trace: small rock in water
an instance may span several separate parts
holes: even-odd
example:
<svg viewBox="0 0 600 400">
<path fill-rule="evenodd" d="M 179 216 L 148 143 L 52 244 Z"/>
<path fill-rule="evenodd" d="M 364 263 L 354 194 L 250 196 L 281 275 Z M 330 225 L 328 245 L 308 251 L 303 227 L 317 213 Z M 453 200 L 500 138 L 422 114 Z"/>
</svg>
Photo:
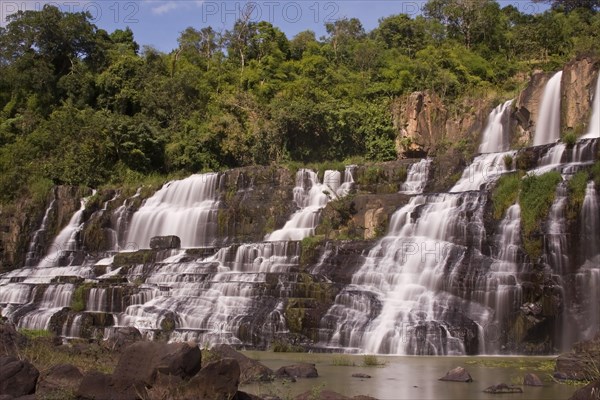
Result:
<svg viewBox="0 0 600 400">
<path fill-rule="evenodd" d="M 438 380 L 444 381 L 463 382 L 472 382 L 473 380 L 471 376 L 467 370 L 462 367 L 457 367 L 447 372 L 445 376 Z"/>
<path fill-rule="evenodd" d="M 527 386 L 543 386 L 543 383 L 537 374 L 529 373 L 524 376 L 523 384 Z"/>
<path fill-rule="evenodd" d="M 523 390 L 519 387 L 515 386 L 511 386 L 504 383 L 501 383 L 497 385 L 493 385 L 484 390 L 485 393 L 495 394 L 514 393 L 523 393 Z"/>
<path fill-rule="evenodd" d="M 363 378 L 367 379 L 372 377 L 371 376 L 367 374 L 363 373 L 356 373 L 352 374 L 352 377 L 357 378 Z"/>
</svg>

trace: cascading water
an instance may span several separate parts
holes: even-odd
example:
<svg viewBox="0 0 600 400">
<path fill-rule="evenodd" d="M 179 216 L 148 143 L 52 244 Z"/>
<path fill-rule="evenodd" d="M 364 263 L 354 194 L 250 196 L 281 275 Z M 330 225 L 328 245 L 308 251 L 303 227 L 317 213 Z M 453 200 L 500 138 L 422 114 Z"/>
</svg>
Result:
<svg viewBox="0 0 600 400">
<path fill-rule="evenodd" d="M 48 286 L 44 293 L 42 300 L 37 309 L 28 313 L 18 320 L 18 327 L 36 330 L 47 330 L 52 316 L 64 307 L 68 307 L 71 302 L 71 297 L 74 290 L 74 286 L 70 284 L 63 284 L 61 285 L 52 285 Z"/>
<path fill-rule="evenodd" d="M 513 100 L 509 100 L 495 108 L 490 115 L 482 136 L 482 142 L 479 148 L 479 153 L 493 153 L 506 151 L 509 149 L 510 117 L 511 107 Z"/>
<path fill-rule="evenodd" d="M 568 190 L 566 182 L 562 181 L 556 189 L 555 199 L 550 209 L 547 225 L 546 245 L 547 249 L 546 255 L 548 262 L 556 274 L 562 275 L 567 273 L 567 267 L 569 263 L 569 259 L 567 251 L 566 218 L 565 212 L 568 199 Z"/>
<path fill-rule="evenodd" d="M 400 192 L 406 194 L 421 194 L 426 186 L 429 174 L 430 167 L 432 160 L 430 159 L 423 159 L 418 162 L 411 165 L 408 171 L 406 181 L 401 186 Z"/>
<path fill-rule="evenodd" d="M 596 89 L 592 105 L 592 110 L 587 134 L 581 137 L 581 139 L 600 138 L 600 72 L 596 83 Z"/>
<path fill-rule="evenodd" d="M 460 179 L 450 190 L 451 193 L 455 193 L 474 190 L 479 190 L 483 187 L 496 179 L 503 174 L 514 170 L 514 163 L 513 159 L 516 153 L 515 151 L 507 151 L 509 152 L 483 154 L 475 158 L 471 164 L 464 170 Z"/>
<path fill-rule="evenodd" d="M 561 88 L 562 71 L 558 71 L 547 83 L 543 95 L 539 111 L 534 138 L 534 146 L 537 146 L 555 142 L 560 138 Z"/>
<path fill-rule="evenodd" d="M 53 192 L 53 198 L 45 212 L 39 229 L 35 231 L 31 241 L 28 247 L 28 251 L 26 257 L 25 264 L 24 262 L 25 267 L 31 267 L 36 266 L 39 261 L 41 247 L 40 242 L 42 238 L 46 233 L 49 216 L 51 212 L 54 208 L 56 201 L 55 195 Z"/>
<path fill-rule="evenodd" d="M 214 173 L 194 175 L 179 181 L 173 181 L 166 184 L 150 198 L 146 200 L 142 207 L 133 215 L 127 237 L 127 242 L 136 244 L 138 248 L 149 248 L 150 239 L 155 236 L 177 235 L 181 240 L 181 244 L 183 248 L 200 247 L 211 247 L 214 243 L 217 222 L 218 200 L 217 186 L 218 182 L 218 174 Z"/>
</svg>

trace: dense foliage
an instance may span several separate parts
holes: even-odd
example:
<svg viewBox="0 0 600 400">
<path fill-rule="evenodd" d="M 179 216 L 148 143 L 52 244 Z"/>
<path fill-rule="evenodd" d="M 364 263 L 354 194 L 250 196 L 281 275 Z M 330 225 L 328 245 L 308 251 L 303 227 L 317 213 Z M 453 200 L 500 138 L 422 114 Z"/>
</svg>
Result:
<svg viewBox="0 0 600 400">
<path fill-rule="evenodd" d="M 357 155 L 369 160 L 394 160 L 396 131 L 392 121 L 391 107 L 394 99 L 416 90 L 433 90 L 449 103 L 465 95 L 489 90 L 514 91 L 519 72 L 538 67 L 553 70 L 577 53 L 596 51 L 600 38 L 600 16 L 593 7 L 578 8 L 566 1 L 539 15 L 524 14 L 511 5 L 503 8 L 494 1 L 429 0 L 422 16 L 395 15 L 382 19 L 376 29 L 366 33 L 358 19 L 342 19 L 326 25 L 327 35 L 319 39 L 309 30 L 290 38 L 272 24 L 241 19 L 231 29 L 220 34 L 208 26 L 199 30 L 191 27 L 181 33 L 177 48 L 167 55 L 150 48 L 140 49 L 129 29 L 108 33 L 90 23 L 90 16 L 82 13 L 63 13 L 51 6 L 10 15 L 8 24 L 0 30 L 0 200 L 5 202 L 53 183 L 95 186 L 143 178 L 151 174 L 187 173 L 253 164 L 293 161 L 343 160 Z"/>
</svg>

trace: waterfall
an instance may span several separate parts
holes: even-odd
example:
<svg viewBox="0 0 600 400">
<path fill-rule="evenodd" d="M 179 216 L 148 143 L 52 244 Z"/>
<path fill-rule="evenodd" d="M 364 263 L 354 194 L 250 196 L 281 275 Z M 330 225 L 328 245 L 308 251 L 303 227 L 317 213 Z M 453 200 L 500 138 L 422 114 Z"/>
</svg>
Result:
<svg viewBox="0 0 600 400">
<path fill-rule="evenodd" d="M 600 72 L 597 78 L 596 89 L 593 101 L 591 116 L 587 134 L 581 137 L 581 139 L 597 138 L 600 137 Z"/>
<path fill-rule="evenodd" d="M 216 231 L 218 204 L 218 195 L 217 191 L 218 179 L 218 174 L 214 173 L 194 175 L 182 180 L 167 183 L 151 197 L 145 201 L 143 205 L 133 216 L 129 228 L 126 242 L 136 244 L 138 248 L 149 248 L 150 239 L 155 236 L 177 235 L 181 240 L 181 244 L 183 248 L 200 247 L 211 247 L 214 243 Z"/>
<path fill-rule="evenodd" d="M 71 298 L 74 290 L 74 285 L 70 284 L 65 284 L 61 285 L 49 285 L 44 292 L 41 302 L 34 311 L 29 312 L 19 319 L 17 327 L 36 330 L 47 330 L 49 326 L 52 316 L 63 308 L 69 306 L 71 302 Z"/>
<path fill-rule="evenodd" d="M 490 114 L 482 136 L 482 142 L 479 148 L 479 153 L 495 153 L 509 150 L 510 119 L 511 105 L 514 100 L 510 100 L 497 106 Z"/>
<path fill-rule="evenodd" d="M 568 192 L 567 183 L 564 181 L 557 186 L 556 190 L 555 199 L 550 209 L 548 219 L 546 223 L 547 227 L 546 244 L 547 250 L 546 254 L 547 260 L 554 272 L 560 275 L 564 275 L 568 272 L 569 258 L 567 253 L 566 218 L 565 212 L 568 199 Z"/>
<path fill-rule="evenodd" d="M 534 146 L 552 143 L 560 139 L 560 119 L 561 87 L 562 71 L 559 71 L 548 81 L 544 90 L 539 111 L 534 138 Z"/>
<path fill-rule="evenodd" d="M 54 207 L 56 200 L 55 193 L 53 193 L 53 198 L 45 212 L 39 229 L 35 231 L 31 241 L 28 247 L 25 263 L 24 262 L 25 267 L 31 267 L 36 266 L 40 256 L 39 252 L 42 246 L 40 242 L 46 233 L 49 216 Z"/>
<path fill-rule="evenodd" d="M 451 193 L 463 192 L 473 190 L 480 190 L 485 185 L 493 181 L 503 174 L 514 170 L 514 163 L 513 159 L 516 153 L 515 151 L 507 151 L 509 152 L 483 154 L 476 157 L 470 165 L 464 170 L 460 179 L 450 190 Z"/>
<path fill-rule="evenodd" d="M 300 169 L 296 175 L 296 186 L 293 191 L 294 202 L 299 209 L 286 223 L 283 228 L 275 231 L 265 237 L 265 241 L 298 241 L 314 234 L 314 230 L 319 222 L 320 212 L 332 199 L 344 196 L 348 193 L 353 183 L 352 170 L 352 166 L 346 168 L 344 176 L 344 182 L 340 184 L 341 176 L 339 171 L 326 170 L 324 174 L 324 183 L 320 183 L 316 172 L 308 169 Z"/>
<path fill-rule="evenodd" d="M 418 162 L 411 165 L 408 171 L 406 181 L 401 186 L 400 192 L 406 194 L 421 194 L 426 186 L 429 174 L 430 167 L 432 160 L 430 159 L 423 159 Z"/>
</svg>

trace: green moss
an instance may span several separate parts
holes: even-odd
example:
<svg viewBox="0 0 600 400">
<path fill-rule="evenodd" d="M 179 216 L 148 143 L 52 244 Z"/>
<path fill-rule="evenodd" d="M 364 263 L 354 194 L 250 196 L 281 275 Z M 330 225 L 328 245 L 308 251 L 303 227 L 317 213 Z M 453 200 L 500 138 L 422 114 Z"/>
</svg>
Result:
<svg viewBox="0 0 600 400">
<path fill-rule="evenodd" d="M 86 308 L 87 294 L 90 288 L 94 285 L 90 283 L 85 283 L 85 284 L 78 286 L 75 290 L 72 296 L 71 301 L 70 307 L 73 311 L 78 312 L 84 311 Z"/>
<path fill-rule="evenodd" d="M 573 147 L 575 144 L 577 140 L 577 135 L 573 132 L 567 132 L 561 139 L 561 141 L 567 145 L 569 147 Z"/>
<path fill-rule="evenodd" d="M 521 220 L 525 250 L 530 257 L 537 258 L 541 255 L 542 248 L 541 225 L 546 218 L 554 200 L 556 187 L 558 183 L 562 180 L 560 173 L 554 171 L 538 176 L 532 175 L 523 179 L 521 193 L 519 202 L 521 209 Z"/>
<path fill-rule="evenodd" d="M 522 171 L 526 171 L 534 167 L 535 165 L 535 160 L 532 153 L 527 151 L 525 151 L 518 154 L 515 160 L 517 169 Z"/>
<path fill-rule="evenodd" d="M 47 330 L 28 329 L 24 328 L 19 330 L 19 332 L 29 339 L 34 339 L 38 338 L 51 337 L 53 336 L 53 333 Z"/>
<path fill-rule="evenodd" d="M 596 186 L 596 187 L 600 187 L 600 161 L 596 161 L 591 170 L 591 174 L 592 178 L 593 179 Z"/>
<path fill-rule="evenodd" d="M 579 171 L 568 181 L 568 195 L 567 214 L 567 218 L 573 220 L 578 217 L 584 200 L 588 179 L 589 181 L 589 175 L 587 171 Z"/>
<path fill-rule="evenodd" d="M 357 181 L 358 185 L 373 185 L 385 181 L 385 173 L 383 169 L 379 167 L 375 166 L 370 166 L 365 169 L 363 173 L 358 176 Z"/>
<path fill-rule="evenodd" d="M 522 179 L 518 174 L 503 175 L 498 181 L 497 184 L 492 193 L 493 213 L 494 219 L 498 220 L 502 218 L 507 209 L 517 201 Z"/>
<path fill-rule="evenodd" d="M 318 247 L 323 243 L 324 239 L 324 235 L 318 235 L 314 236 L 310 236 L 303 239 L 300 244 L 301 248 L 300 263 L 301 267 L 305 267 L 313 263 L 318 255 Z"/>
<path fill-rule="evenodd" d="M 300 333 L 302 332 L 304 316 L 305 316 L 305 309 L 302 307 L 291 307 L 289 303 L 285 313 L 285 317 L 287 326 L 290 332 L 296 333 Z"/>
<path fill-rule="evenodd" d="M 128 252 L 120 253 L 116 254 L 113 263 L 114 267 L 120 267 L 130 265 L 144 264 L 152 262 L 155 260 L 156 252 L 152 250 L 144 249 L 146 250 L 139 250 L 135 252 Z"/>
</svg>

